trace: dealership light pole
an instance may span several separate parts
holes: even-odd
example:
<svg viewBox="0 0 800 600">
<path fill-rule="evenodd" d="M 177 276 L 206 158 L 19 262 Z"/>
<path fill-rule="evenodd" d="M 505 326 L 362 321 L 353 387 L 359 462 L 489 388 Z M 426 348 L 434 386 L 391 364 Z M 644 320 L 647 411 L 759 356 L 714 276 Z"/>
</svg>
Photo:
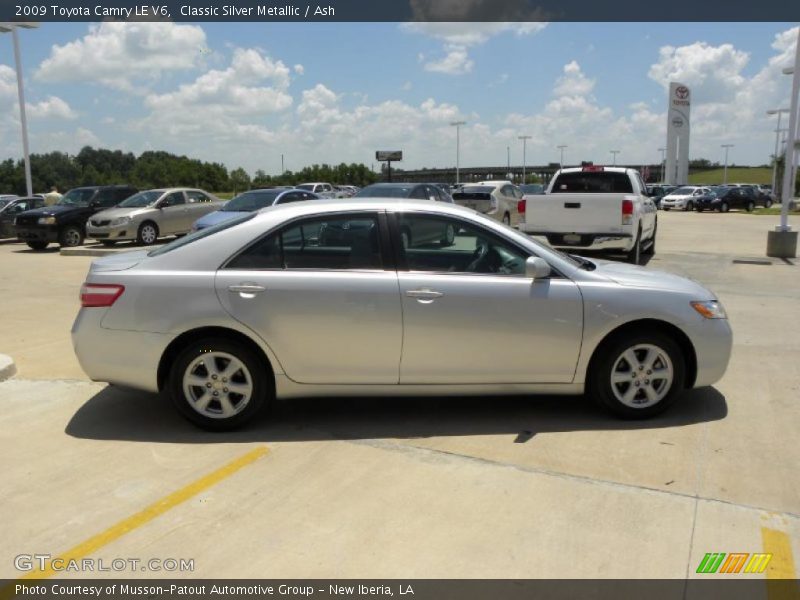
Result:
<svg viewBox="0 0 800 600">
<path fill-rule="evenodd" d="M 460 183 L 460 126 L 465 125 L 467 121 L 456 121 L 449 124 L 456 127 L 457 136 L 456 151 L 456 184 Z"/>
<path fill-rule="evenodd" d="M 523 151 L 522 180 L 522 184 L 526 184 L 526 143 L 529 138 L 530 140 L 532 136 L 528 135 L 522 135 L 517 138 L 523 141 Z"/>
<path fill-rule="evenodd" d="M 724 171 L 723 180 L 723 185 L 727 185 L 728 158 L 728 154 L 730 148 L 734 147 L 734 144 L 722 144 L 721 147 L 725 149 Z"/>
<path fill-rule="evenodd" d="M 22 28 L 28 29 L 37 28 L 39 24 L 31 23 L 10 23 L 2 22 L 0 25 L 0 33 L 11 33 L 13 41 L 18 92 L 18 96 L 23 147 L 24 161 L 27 195 L 32 196 L 33 192 L 30 162 L 26 112 L 24 96 L 23 76 L 17 29 Z"/>
<path fill-rule="evenodd" d="M 661 154 L 660 171 L 661 171 L 660 180 L 661 183 L 665 183 L 664 179 L 665 171 L 665 165 L 664 167 L 665 160 L 665 156 L 666 148 L 661 147 L 663 148 L 658 148 L 658 150 Z"/>
<path fill-rule="evenodd" d="M 777 126 L 776 130 L 775 149 L 773 157 L 772 191 L 774 195 L 777 190 L 776 183 L 777 185 L 777 166 L 780 136 L 781 114 L 789 112 L 789 109 L 780 108 L 782 109 L 774 109 L 768 110 L 766 114 L 771 116 L 777 114 L 778 118 Z"/>
<path fill-rule="evenodd" d="M 616 157 L 620 152 L 620 150 L 610 150 L 610 152 L 613 156 L 613 166 L 616 166 Z"/>
<path fill-rule="evenodd" d="M 557 147 L 560 151 L 560 162 L 559 164 L 561 169 L 563 169 L 564 159 L 564 150 L 569 147 L 566 145 L 558 145 Z"/>
</svg>

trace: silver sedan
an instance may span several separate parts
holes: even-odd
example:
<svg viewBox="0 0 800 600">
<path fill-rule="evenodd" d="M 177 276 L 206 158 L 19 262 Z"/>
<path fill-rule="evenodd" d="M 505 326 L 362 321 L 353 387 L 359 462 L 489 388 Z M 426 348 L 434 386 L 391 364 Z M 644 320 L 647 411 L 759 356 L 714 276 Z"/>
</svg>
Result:
<svg viewBox="0 0 800 600">
<path fill-rule="evenodd" d="M 232 429 L 248 421 L 273 398 L 340 395 L 587 394 L 622 418 L 648 418 L 666 409 L 688 388 L 711 385 L 724 376 L 733 338 L 723 307 L 712 292 L 692 281 L 665 272 L 561 254 L 488 217 L 454 205 L 410 200 L 361 199 L 294 203 L 247 214 L 186 236 L 152 252 L 136 251 L 99 259 L 92 264 L 81 293 L 82 306 L 72 329 L 74 347 L 82 367 L 92 379 L 169 395 L 182 415 L 206 429 Z M 433 225 L 453 227 L 457 234 L 451 243 L 419 237 L 406 248 L 400 242 L 401 230 L 429 230 Z"/>
</svg>

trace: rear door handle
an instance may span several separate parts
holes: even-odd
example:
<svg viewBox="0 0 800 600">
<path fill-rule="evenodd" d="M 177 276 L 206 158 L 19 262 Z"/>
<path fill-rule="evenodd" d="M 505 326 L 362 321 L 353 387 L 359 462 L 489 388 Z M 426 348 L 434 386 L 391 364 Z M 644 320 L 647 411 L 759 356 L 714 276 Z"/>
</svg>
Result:
<svg viewBox="0 0 800 600">
<path fill-rule="evenodd" d="M 419 289 L 417 290 L 412 290 L 406 291 L 406 296 L 417 300 L 423 303 L 429 303 L 445 295 L 441 292 L 427 289 Z"/>
<path fill-rule="evenodd" d="M 228 289 L 230 292 L 237 293 L 245 295 L 252 295 L 266 291 L 266 288 L 260 285 L 256 284 L 243 283 L 243 284 L 229 286 Z"/>
</svg>

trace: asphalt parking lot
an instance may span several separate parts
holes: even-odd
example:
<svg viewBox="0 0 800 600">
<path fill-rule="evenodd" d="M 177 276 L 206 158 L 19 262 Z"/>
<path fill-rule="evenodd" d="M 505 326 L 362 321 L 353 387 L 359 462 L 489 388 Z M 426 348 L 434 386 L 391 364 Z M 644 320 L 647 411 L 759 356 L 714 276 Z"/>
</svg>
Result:
<svg viewBox="0 0 800 600">
<path fill-rule="evenodd" d="M 542 578 L 690 578 L 707 552 L 773 553 L 766 573 L 747 577 L 796 578 L 800 549 L 800 446 L 796 441 L 800 425 L 800 268 L 796 262 L 764 258 L 767 233 L 778 217 L 660 212 L 657 254 L 647 266 L 695 278 L 715 291 L 726 306 L 736 338 L 727 376 L 714 387 L 693 391 L 664 416 L 645 422 L 616 421 L 580 398 L 321 399 L 280 403 L 271 417 L 240 433 L 209 435 L 192 427 L 158 396 L 112 388 L 86 380 L 72 352 L 68 333 L 79 304 L 77 292 L 92 258 L 30 251 L 23 244 L 0 243 L 0 295 L 5 316 L 0 322 L 0 352 L 15 358 L 18 376 L 0 384 L 0 465 L 5 479 L 0 494 L 6 515 L 0 562 L 0 578 L 20 577 L 14 558 L 21 554 L 48 554 L 82 558 L 193 559 L 195 571 L 168 573 L 177 577 Z M 138 569 L 97 575 L 156 576 L 165 574 Z"/>
</svg>

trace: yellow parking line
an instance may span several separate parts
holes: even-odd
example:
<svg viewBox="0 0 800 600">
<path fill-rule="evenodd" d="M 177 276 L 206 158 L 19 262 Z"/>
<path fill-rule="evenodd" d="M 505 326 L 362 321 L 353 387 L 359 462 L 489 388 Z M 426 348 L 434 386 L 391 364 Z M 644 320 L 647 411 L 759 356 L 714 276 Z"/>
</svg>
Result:
<svg viewBox="0 0 800 600">
<path fill-rule="evenodd" d="M 231 461 L 225 465 L 178 490 L 162 498 L 138 512 L 122 520 L 100 533 L 93 536 L 67 551 L 57 558 L 62 559 L 64 564 L 71 560 L 78 560 L 89 555 L 113 541 L 142 526 L 203 491 L 211 487 L 267 454 L 269 449 L 265 446 L 260 446 Z M 40 579 L 50 577 L 56 573 L 50 565 L 52 560 L 44 570 L 35 569 L 19 579 Z"/>
<path fill-rule="evenodd" d="M 772 558 L 767 567 L 766 576 L 769 579 L 797 579 L 793 557 L 790 538 L 785 532 L 765 527 L 761 527 L 763 548 L 765 553 L 772 554 Z"/>
</svg>

